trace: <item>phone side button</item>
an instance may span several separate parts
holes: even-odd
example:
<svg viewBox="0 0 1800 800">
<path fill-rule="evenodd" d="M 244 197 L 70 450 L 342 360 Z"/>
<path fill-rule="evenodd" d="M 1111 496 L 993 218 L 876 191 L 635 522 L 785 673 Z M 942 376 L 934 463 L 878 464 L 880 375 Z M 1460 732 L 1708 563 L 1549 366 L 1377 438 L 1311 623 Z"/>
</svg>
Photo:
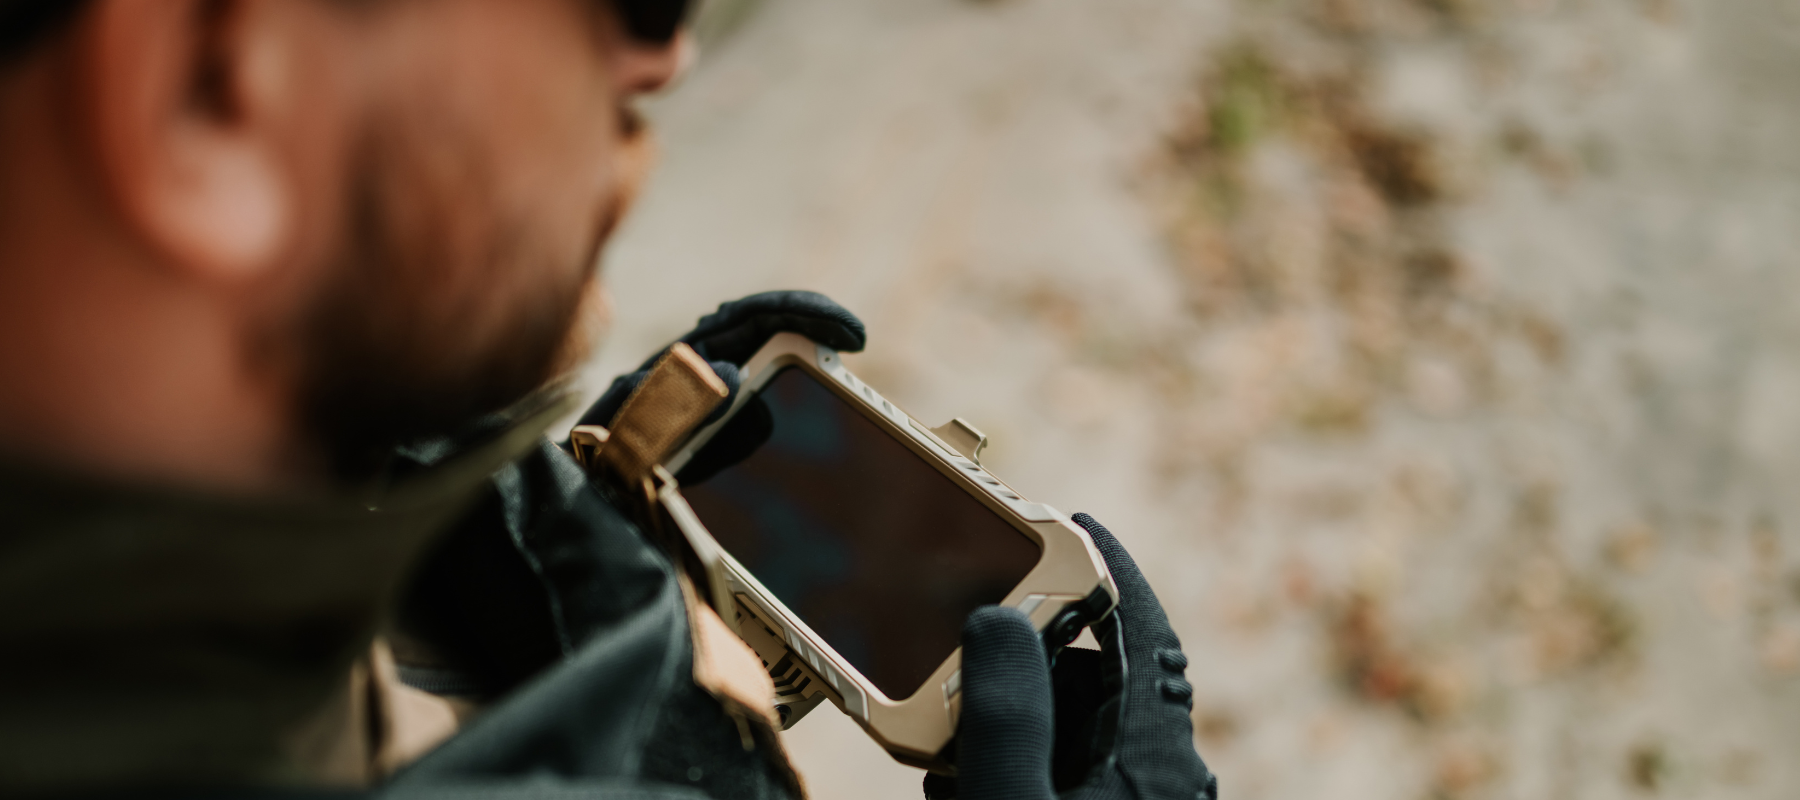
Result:
<svg viewBox="0 0 1800 800">
<path fill-rule="evenodd" d="M 944 682 L 944 693 L 946 702 L 960 692 L 961 674 L 961 670 L 959 669 L 952 673 L 950 677 Z"/>
</svg>

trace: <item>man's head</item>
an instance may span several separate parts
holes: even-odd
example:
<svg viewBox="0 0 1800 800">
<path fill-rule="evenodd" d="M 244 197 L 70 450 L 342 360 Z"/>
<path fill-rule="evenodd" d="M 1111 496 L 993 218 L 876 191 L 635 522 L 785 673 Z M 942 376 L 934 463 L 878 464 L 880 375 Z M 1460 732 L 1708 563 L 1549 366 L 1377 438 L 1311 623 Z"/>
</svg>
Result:
<svg viewBox="0 0 1800 800">
<path fill-rule="evenodd" d="M 578 358 L 593 308 L 595 255 L 639 182 L 647 157 L 631 100 L 672 80 L 681 56 L 673 31 L 682 4 L 641 0 L 35 0 L 0 0 L 4 63 L 0 65 L 0 447 L 68 454 L 99 467 L 253 485 L 279 484 L 304 474 L 354 473 L 373 451 L 515 400 Z"/>
</svg>

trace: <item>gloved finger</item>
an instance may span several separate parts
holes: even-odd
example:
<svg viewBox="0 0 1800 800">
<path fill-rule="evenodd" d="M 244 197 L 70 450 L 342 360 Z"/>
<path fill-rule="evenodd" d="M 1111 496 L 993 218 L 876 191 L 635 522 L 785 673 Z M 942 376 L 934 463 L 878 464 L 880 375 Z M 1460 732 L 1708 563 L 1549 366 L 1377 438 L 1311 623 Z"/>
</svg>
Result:
<svg viewBox="0 0 1800 800">
<path fill-rule="evenodd" d="M 972 611 L 963 628 L 961 709 L 957 737 L 957 795 L 962 800 L 1054 800 L 1050 771 L 1054 721 L 1049 667 L 1041 638 L 1026 616 L 1016 609 L 988 606 Z"/>
<path fill-rule="evenodd" d="M 741 366 L 777 332 L 799 333 L 836 351 L 855 352 L 862 350 L 866 342 L 866 331 L 862 321 L 853 314 L 825 296 L 815 292 L 791 290 L 765 292 L 722 304 L 716 311 L 702 318 L 693 330 L 681 338 L 706 359 L 730 362 Z"/>
<path fill-rule="evenodd" d="M 583 415 L 578 424 L 609 426 L 627 400 L 650 373 L 648 368 L 617 377 Z M 700 423 L 700 427 L 710 424 L 723 416 L 735 400 L 742 381 L 741 372 L 737 365 L 721 361 L 708 361 L 709 365 L 728 388 L 728 396 Z"/>
<path fill-rule="evenodd" d="M 1114 617 L 1122 636 L 1102 638 L 1102 646 L 1123 647 L 1134 679 L 1155 679 L 1160 691 L 1187 705 L 1191 705 L 1191 686 L 1179 679 L 1187 665 L 1187 659 L 1161 605 L 1133 559 L 1106 528 L 1087 514 L 1077 513 L 1071 519 L 1089 533 L 1105 561 L 1119 592 L 1119 602 Z M 1158 669 L 1148 671 L 1140 667 L 1145 664 L 1154 664 Z"/>
<path fill-rule="evenodd" d="M 1206 773 L 1192 742 L 1193 687 L 1184 676 L 1188 661 L 1162 607 L 1132 557 L 1106 528 L 1087 514 L 1075 514 L 1071 520 L 1087 530 L 1106 563 L 1119 591 L 1119 604 L 1113 615 L 1096 632 L 1104 650 L 1115 654 L 1122 650 L 1126 669 L 1124 707 L 1118 735 L 1120 765 L 1140 780 L 1175 780 L 1184 770 L 1169 770 L 1166 765 L 1185 764 L 1189 775 Z M 1143 796 L 1176 796 L 1147 792 Z"/>
<path fill-rule="evenodd" d="M 1054 699 L 1055 732 L 1052 765 L 1052 786 L 1060 794 L 1092 782 L 1112 752 L 1116 738 L 1118 713 L 1124 673 L 1121 660 L 1116 654 L 1077 648 L 1065 648 L 1052 661 L 1051 674 Z"/>
</svg>

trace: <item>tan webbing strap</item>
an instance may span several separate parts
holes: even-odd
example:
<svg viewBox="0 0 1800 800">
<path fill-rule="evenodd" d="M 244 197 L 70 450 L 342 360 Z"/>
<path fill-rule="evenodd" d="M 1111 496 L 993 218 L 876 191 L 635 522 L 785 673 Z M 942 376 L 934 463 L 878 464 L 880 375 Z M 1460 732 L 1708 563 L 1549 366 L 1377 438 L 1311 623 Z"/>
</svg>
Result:
<svg viewBox="0 0 1800 800">
<path fill-rule="evenodd" d="M 705 361 L 686 344 L 677 342 L 652 368 L 649 374 L 623 405 L 610 426 L 610 434 L 596 443 L 598 460 L 626 486 L 637 486 L 650 477 L 652 469 L 660 464 L 729 393 L 729 389 Z"/>
<path fill-rule="evenodd" d="M 575 457 L 593 474 L 617 481 L 645 504 L 639 510 L 650 533 L 667 548 L 678 566 L 676 575 L 688 613 L 693 649 L 693 679 L 696 685 L 719 700 L 729 716 L 737 722 L 744 750 L 762 749 L 795 796 L 805 797 L 804 788 L 789 762 L 777 733 L 773 684 L 760 658 L 736 635 L 715 610 L 700 601 L 692 581 L 709 577 L 681 534 L 669 528 L 666 511 L 658 506 L 655 489 L 660 482 L 672 485 L 673 478 L 657 468 L 729 393 L 729 389 L 698 354 L 685 344 L 677 343 L 659 360 L 615 416 L 609 428 L 577 425 L 569 437 Z"/>
</svg>

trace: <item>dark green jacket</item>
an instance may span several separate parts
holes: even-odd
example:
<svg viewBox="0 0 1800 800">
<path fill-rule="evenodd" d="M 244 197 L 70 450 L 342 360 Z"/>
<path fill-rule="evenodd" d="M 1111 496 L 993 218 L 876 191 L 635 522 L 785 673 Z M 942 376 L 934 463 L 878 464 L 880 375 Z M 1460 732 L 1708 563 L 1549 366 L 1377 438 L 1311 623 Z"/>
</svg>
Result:
<svg viewBox="0 0 1800 800">
<path fill-rule="evenodd" d="M 121 485 L 20 465 L 0 466 L 0 795 L 346 796 L 321 790 L 304 732 L 344 689 L 346 674 L 380 628 L 410 627 L 437 647 L 494 702 L 452 739 L 383 785 L 346 794 L 435 797 L 792 797 L 799 791 L 770 730 L 745 730 L 691 680 L 692 653 L 683 601 L 667 561 L 588 481 L 580 468 L 540 434 L 566 407 L 541 407 L 475 446 L 414 455 L 417 467 L 385 488 L 333 499 L 275 500 L 207 496 L 175 489 Z"/>
</svg>

